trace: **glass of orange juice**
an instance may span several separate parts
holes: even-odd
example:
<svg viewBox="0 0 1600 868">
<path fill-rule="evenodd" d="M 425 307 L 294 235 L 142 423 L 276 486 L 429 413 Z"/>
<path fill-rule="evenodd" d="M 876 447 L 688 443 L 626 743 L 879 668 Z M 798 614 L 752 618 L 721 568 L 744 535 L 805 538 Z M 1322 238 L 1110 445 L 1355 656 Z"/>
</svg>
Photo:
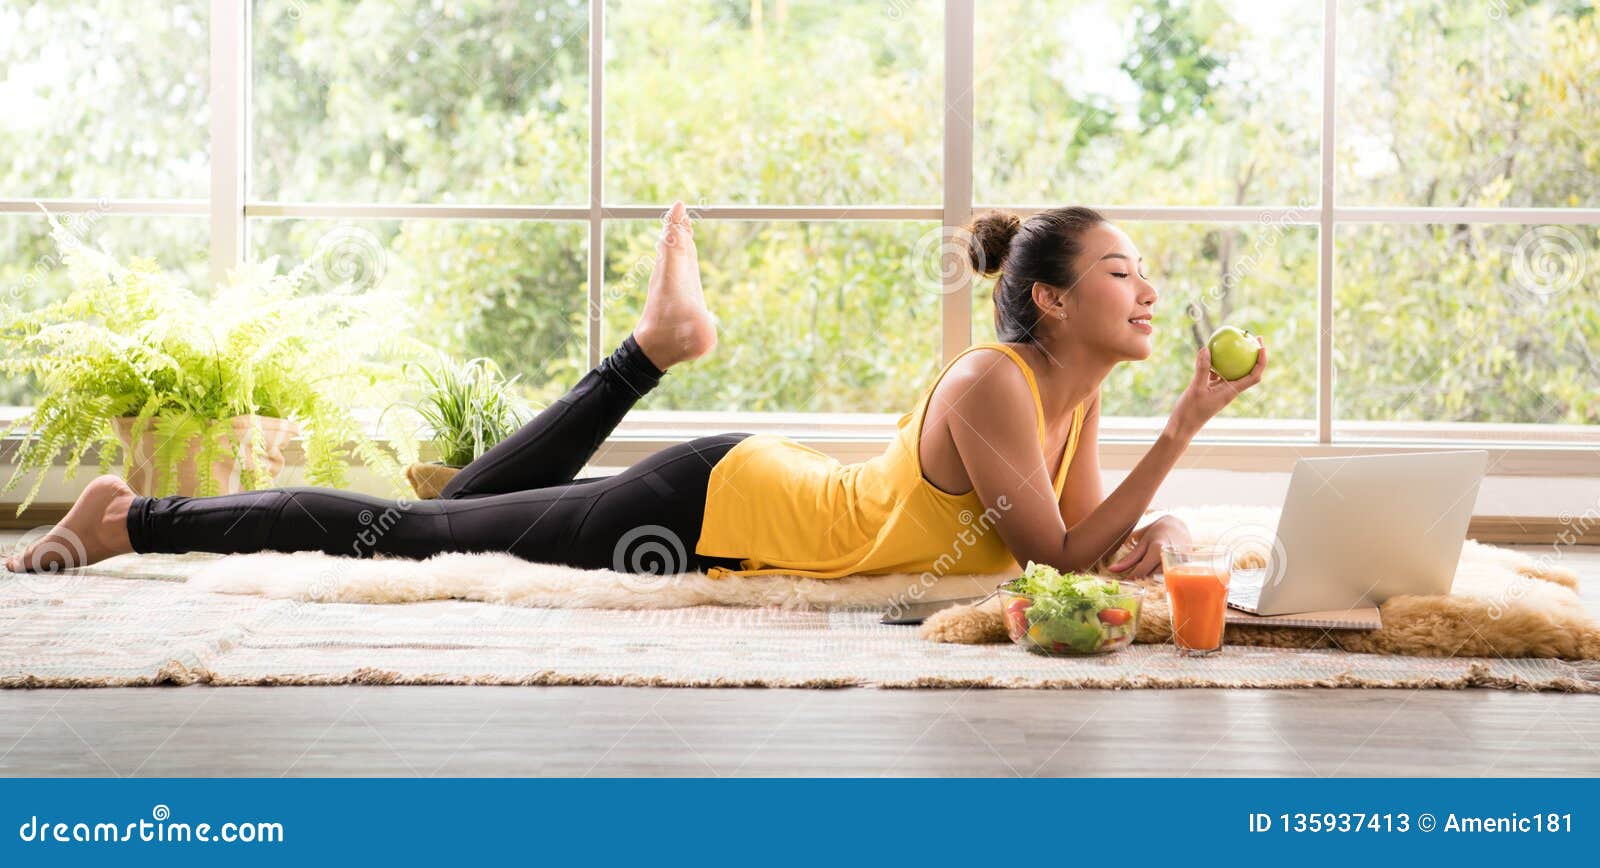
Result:
<svg viewBox="0 0 1600 868">
<path fill-rule="evenodd" d="M 1169 601 L 1174 643 L 1182 656 L 1205 656 L 1222 648 L 1228 587 L 1231 570 L 1228 549 L 1217 546 L 1163 546 L 1161 555 L 1165 589 Z"/>
</svg>

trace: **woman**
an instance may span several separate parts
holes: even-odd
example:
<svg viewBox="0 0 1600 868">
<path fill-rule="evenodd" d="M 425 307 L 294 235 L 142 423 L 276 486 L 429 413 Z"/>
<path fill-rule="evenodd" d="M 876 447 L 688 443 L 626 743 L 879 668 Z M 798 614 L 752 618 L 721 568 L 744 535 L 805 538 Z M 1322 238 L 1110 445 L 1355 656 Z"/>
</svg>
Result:
<svg viewBox="0 0 1600 868">
<path fill-rule="evenodd" d="M 424 557 L 446 551 L 501 551 L 533 561 L 649 573 L 707 570 L 713 577 L 770 573 L 826 577 L 890 572 L 991 573 L 1033 560 L 1067 570 L 1092 568 L 1120 546 L 1185 448 L 1207 420 L 1263 377 L 1265 351 L 1248 377 L 1230 384 L 1209 371 L 1208 353 L 1200 349 L 1192 379 L 1152 448 L 1110 496 L 1103 495 L 1097 449 L 1101 383 L 1116 364 L 1150 356 L 1157 292 L 1141 271 L 1138 250 L 1123 232 L 1086 207 L 1054 209 L 1021 221 L 1007 213 L 987 213 L 971 226 L 971 255 L 978 272 L 1000 275 L 994 294 L 1000 342 L 974 345 L 945 365 L 882 456 L 849 466 L 784 437 L 738 433 L 699 438 L 663 449 L 613 477 L 573 478 L 628 410 L 673 367 L 713 350 L 717 335 L 702 294 L 691 225 L 681 201 L 667 214 L 641 320 L 613 354 L 516 433 L 467 466 L 434 501 L 395 501 L 332 489 L 290 487 L 212 497 L 139 497 L 118 476 L 98 476 L 49 535 L 6 562 L 12 571 L 60 569 L 130 552 L 321 551 L 336 555 Z M 1156 569 L 1162 543 L 1188 541 L 1183 524 L 1167 516 L 1132 532 L 1133 549 L 1110 568 L 1134 578 Z"/>
</svg>

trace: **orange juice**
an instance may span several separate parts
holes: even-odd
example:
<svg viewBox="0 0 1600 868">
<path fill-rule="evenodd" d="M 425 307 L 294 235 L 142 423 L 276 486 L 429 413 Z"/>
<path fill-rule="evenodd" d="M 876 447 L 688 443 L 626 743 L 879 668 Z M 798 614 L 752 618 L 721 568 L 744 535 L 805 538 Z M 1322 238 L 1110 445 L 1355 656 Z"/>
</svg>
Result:
<svg viewBox="0 0 1600 868">
<path fill-rule="evenodd" d="M 1222 645 L 1229 573 L 1214 563 L 1182 563 L 1164 569 L 1164 581 L 1170 605 L 1175 644 L 1182 650 L 1203 652 L 1216 650 Z"/>
</svg>

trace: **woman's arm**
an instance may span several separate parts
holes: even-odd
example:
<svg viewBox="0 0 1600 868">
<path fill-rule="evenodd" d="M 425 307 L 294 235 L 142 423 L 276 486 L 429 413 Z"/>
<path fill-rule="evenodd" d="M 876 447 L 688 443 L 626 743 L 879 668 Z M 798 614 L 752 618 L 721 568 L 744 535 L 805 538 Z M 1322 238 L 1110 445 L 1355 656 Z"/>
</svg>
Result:
<svg viewBox="0 0 1600 868">
<path fill-rule="evenodd" d="M 1011 364 L 974 365 L 962 374 L 948 417 L 951 436 L 980 500 L 987 507 L 1009 501 L 995 527 L 1018 563 L 1034 560 L 1064 570 L 1088 570 L 1114 551 L 1148 507 L 1158 487 L 1200 428 L 1240 393 L 1259 382 L 1267 361 L 1264 347 L 1254 370 L 1243 379 L 1229 383 L 1209 371 L 1209 353 L 1202 347 L 1196 358 L 1196 372 L 1160 436 L 1118 488 L 1068 529 L 1067 518 L 1086 506 L 1099 489 L 1097 447 L 1098 423 L 1080 433 L 1084 461 L 1096 464 L 1086 488 L 1057 503 L 1032 414 L 1016 413 L 1017 406 L 1030 406 L 1033 400 L 1021 373 Z M 1067 485 L 1079 467 L 1076 455 Z"/>
<path fill-rule="evenodd" d="M 1148 509 L 1160 485 L 1194 436 L 1175 429 L 1171 422 L 1133 469 L 1114 491 L 1080 521 L 1070 527 L 1068 536 L 1090 545 L 1093 557 L 1072 569 L 1096 569 L 1110 566 L 1109 561 Z M 1140 557 L 1129 563 L 1126 557 L 1117 566 L 1127 563 L 1136 568 L 1126 573 L 1130 577 L 1144 576 L 1152 571 L 1154 565 Z M 1074 485 L 1070 475 L 1066 486 Z"/>
<path fill-rule="evenodd" d="M 1106 547 L 1093 563 L 1097 565 L 1113 554 L 1146 511 L 1160 485 L 1202 426 L 1237 396 L 1260 381 L 1267 362 L 1264 342 L 1255 367 L 1245 378 L 1235 381 L 1224 380 L 1210 370 L 1209 350 L 1203 347 L 1197 354 L 1194 375 L 1157 440 L 1115 491 L 1080 523 L 1072 525 L 1068 535 L 1086 534 L 1097 540 L 1107 539 Z M 1188 529 L 1174 517 L 1164 517 L 1133 534 L 1134 549 L 1109 568 L 1134 578 L 1148 575 L 1160 565 L 1160 543 L 1189 541 Z M 1100 486 L 1097 478 L 1091 485 Z"/>
<path fill-rule="evenodd" d="M 1105 498 L 1098 443 L 1102 402 L 1101 392 L 1097 390 L 1086 412 L 1077 447 L 1064 484 L 1060 504 L 1061 514 L 1066 528 L 1073 529 L 1101 506 Z M 1113 565 L 1111 561 L 1127 536 L 1126 532 L 1110 542 L 1101 556 L 1084 569 L 1097 572 L 1103 569 L 1117 569 L 1121 564 Z M 1145 574 L 1136 570 L 1126 575 L 1135 577 Z"/>
<path fill-rule="evenodd" d="M 1101 392 L 1097 390 L 1086 413 L 1076 450 L 1064 485 L 1060 504 L 1062 517 L 1067 528 L 1073 528 L 1094 512 L 1105 500 L 1098 445 L 1099 425 L 1102 404 Z M 1132 533 L 1131 537 L 1126 533 L 1112 541 L 1106 552 L 1088 568 L 1096 572 L 1106 569 L 1136 578 L 1148 575 L 1159 563 L 1159 545 L 1164 542 L 1187 542 L 1187 529 L 1178 518 L 1166 516 Z M 1122 559 L 1112 560 L 1126 537 L 1136 544 Z M 1153 549 L 1156 554 L 1152 562 L 1142 556 Z"/>
</svg>

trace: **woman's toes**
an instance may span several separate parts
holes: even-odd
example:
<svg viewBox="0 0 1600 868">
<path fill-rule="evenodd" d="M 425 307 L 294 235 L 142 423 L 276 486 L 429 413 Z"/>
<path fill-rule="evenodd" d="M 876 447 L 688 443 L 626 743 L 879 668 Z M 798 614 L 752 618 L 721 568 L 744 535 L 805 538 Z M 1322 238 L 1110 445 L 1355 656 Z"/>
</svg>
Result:
<svg viewBox="0 0 1600 868">
<path fill-rule="evenodd" d="M 670 247 L 692 245 L 694 232 L 692 223 L 688 217 L 681 202 L 677 202 L 673 208 L 663 219 L 661 238 L 663 245 Z"/>
<path fill-rule="evenodd" d="M 669 223 L 663 230 L 661 238 L 663 246 L 671 248 L 683 245 L 690 237 L 690 233 L 678 224 Z"/>
<path fill-rule="evenodd" d="M 85 565 L 88 561 L 88 548 L 81 536 L 71 529 L 58 525 L 45 535 L 30 544 L 23 550 L 7 559 L 7 569 L 13 572 L 55 572 L 68 568 Z"/>
</svg>

